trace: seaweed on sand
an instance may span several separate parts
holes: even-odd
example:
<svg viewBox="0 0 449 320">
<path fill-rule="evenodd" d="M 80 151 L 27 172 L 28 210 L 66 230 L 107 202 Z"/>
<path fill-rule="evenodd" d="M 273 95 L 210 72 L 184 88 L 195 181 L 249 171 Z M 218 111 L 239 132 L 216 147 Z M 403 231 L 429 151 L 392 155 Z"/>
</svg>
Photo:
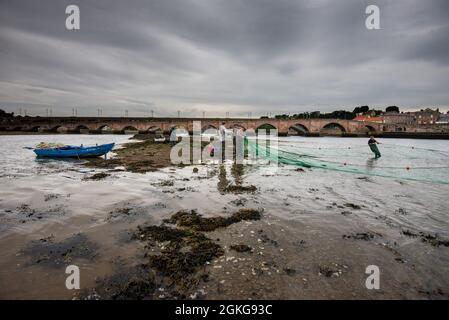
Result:
<svg viewBox="0 0 449 320">
<path fill-rule="evenodd" d="M 157 285 L 153 274 L 146 267 L 139 266 L 131 268 L 128 268 L 117 273 L 109 277 L 98 279 L 96 288 L 92 290 L 86 289 L 81 291 L 78 298 L 84 300 L 135 300 L 150 299 L 154 298 L 155 292 Z"/>
<path fill-rule="evenodd" d="M 230 249 L 240 253 L 247 252 L 251 252 L 252 250 L 253 249 L 249 246 L 244 244 L 238 244 L 236 245 L 232 245 L 231 244 Z"/>
<path fill-rule="evenodd" d="M 212 231 L 219 228 L 223 228 L 235 223 L 239 222 L 243 220 L 260 220 L 261 214 L 258 210 L 252 209 L 242 209 L 232 214 L 230 217 L 212 217 L 206 218 L 198 214 L 195 210 L 189 211 L 180 211 L 176 213 L 169 219 L 165 219 L 164 222 L 172 224 L 176 224 L 181 227 L 187 227 L 193 230 L 197 231 L 201 231 L 205 232 Z"/>
<path fill-rule="evenodd" d="M 342 238 L 344 239 L 348 239 L 361 240 L 368 241 L 372 240 L 377 237 L 382 237 L 382 235 L 377 233 L 365 232 L 359 232 L 361 233 L 356 233 L 348 235 L 343 235 Z"/>
<path fill-rule="evenodd" d="M 160 253 L 156 254 L 148 251 L 146 255 L 148 262 L 148 266 L 154 269 L 161 275 L 169 279 L 171 284 L 175 287 L 177 291 L 186 292 L 199 282 L 202 277 L 198 277 L 199 270 L 213 259 L 225 254 L 223 248 L 205 235 L 204 232 L 212 231 L 218 228 L 222 228 L 244 220 L 257 220 L 261 218 L 260 211 L 249 209 L 243 209 L 236 212 L 229 217 L 220 217 L 204 218 L 195 211 L 179 211 L 164 221 L 162 225 L 157 226 L 153 225 L 143 225 L 138 227 L 135 237 L 142 241 L 147 241 L 147 247 L 151 246 L 153 241 L 160 244 Z M 176 227 L 167 226 L 164 223 L 176 224 Z"/>
<path fill-rule="evenodd" d="M 214 258 L 218 257 L 224 254 L 223 249 L 217 244 L 203 234 L 195 231 L 169 227 L 164 225 L 158 226 L 147 225 L 138 227 L 137 237 L 142 240 L 162 242 L 169 242 L 161 248 L 160 254 L 147 254 L 148 262 L 149 267 L 153 268 L 158 271 L 160 275 L 167 277 L 173 285 L 177 286 L 179 290 L 186 291 L 194 284 L 198 281 L 195 276 L 196 271 Z"/>
<path fill-rule="evenodd" d="M 101 180 L 109 176 L 110 175 L 104 172 L 99 172 L 101 173 L 96 173 L 91 176 L 83 178 L 83 180 L 92 180 L 96 181 Z"/>
<path fill-rule="evenodd" d="M 237 194 L 244 193 L 253 193 L 258 190 L 256 189 L 258 188 L 253 185 L 246 186 L 238 185 L 230 185 L 225 188 L 225 192 L 233 193 Z"/>
<path fill-rule="evenodd" d="M 421 241 L 425 243 L 429 243 L 431 245 L 436 247 L 443 246 L 449 247 L 449 241 L 441 239 L 437 234 L 433 235 L 425 233 L 420 231 L 419 233 L 415 233 L 409 230 L 403 230 L 401 233 L 407 236 L 412 237 L 420 237 Z"/>
</svg>

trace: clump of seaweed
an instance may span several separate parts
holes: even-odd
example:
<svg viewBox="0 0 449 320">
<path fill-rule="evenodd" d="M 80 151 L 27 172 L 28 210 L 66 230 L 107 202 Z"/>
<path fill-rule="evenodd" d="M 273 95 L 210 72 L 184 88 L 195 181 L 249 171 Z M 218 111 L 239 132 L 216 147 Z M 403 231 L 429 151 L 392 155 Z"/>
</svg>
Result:
<svg viewBox="0 0 449 320">
<path fill-rule="evenodd" d="M 83 289 L 77 296 L 78 299 L 87 300 L 131 300 L 154 299 L 157 287 L 157 284 L 154 275 L 147 267 L 138 265 L 130 268 L 126 268 L 111 276 L 102 278 L 96 280 L 97 284 L 94 289 Z"/>
<path fill-rule="evenodd" d="M 163 180 L 163 181 L 156 183 L 152 184 L 155 186 L 159 186 L 164 187 L 174 186 L 174 181 L 172 180 Z"/>
<path fill-rule="evenodd" d="M 251 252 L 252 250 L 253 249 L 249 246 L 244 244 L 238 244 L 236 245 L 232 245 L 231 244 L 230 249 L 235 251 L 238 252 L 242 253 L 247 252 Z"/>
<path fill-rule="evenodd" d="M 361 208 L 361 206 L 353 203 L 345 203 L 344 206 L 351 208 L 355 210 L 360 210 Z"/>
<path fill-rule="evenodd" d="M 332 277 L 338 277 L 342 274 L 342 270 L 334 267 L 338 267 L 338 264 L 334 264 L 334 266 L 327 265 L 323 265 L 319 267 L 319 275 L 322 275 L 329 278 Z"/>
<path fill-rule="evenodd" d="M 435 235 L 427 234 L 423 232 L 415 233 L 409 230 L 403 230 L 401 233 L 407 236 L 412 237 L 418 237 L 420 238 L 422 242 L 428 243 L 431 245 L 436 247 L 443 246 L 449 247 L 449 241 L 440 239 L 438 235 L 436 233 Z"/>
<path fill-rule="evenodd" d="M 228 185 L 224 190 L 225 192 L 238 194 L 243 193 L 254 193 L 256 190 L 257 192 L 257 187 L 253 185 L 244 186 L 240 185 Z"/>
<path fill-rule="evenodd" d="M 177 225 L 181 227 L 187 227 L 193 230 L 207 232 L 215 230 L 219 228 L 223 228 L 235 223 L 239 222 L 243 220 L 260 220 L 261 216 L 260 211 L 253 209 L 241 209 L 233 214 L 229 217 L 212 217 L 206 218 L 198 214 L 195 210 L 189 211 L 180 211 L 175 214 L 169 219 L 165 219 L 164 222 Z"/>
<path fill-rule="evenodd" d="M 200 267 L 204 265 L 211 260 L 224 254 L 223 249 L 217 244 L 207 237 L 200 233 L 193 233 L 185 237 L 172 241 L 162 249 L 160 255 L 154 255 L 150 256 L 150 266 L 156 269 L 164 275 L 169 277 L 178 282 L 183 281 L 186 279 Z"/>
<path fill-rule="evenodd" d="M 153 247 L 154 242 L 160 243 L 160 253 L 147 252 L 148 266 L 154 269 L 161 275 L 170 280 L 170 285 L 176 286 L 176 291 L 185 292 L 189 290 L 200 281 L 201 277 L 197 277 L 198 271 L 213 259 L 222 256 L 224 252 L 223 248 L 205 235 L 204 232 L 212 231 L 218 228 L 222 228 L 244 220 L 257 220 L 261 218 L 260 212 L 252 209 L 241 209 L 233 214 L 229 217 L 219 217 L 205 218 L 198 214 L 195 210 L 189 211 L 179 211 L 166 220 L 160 226 L 150 225 L 145 225 L 139 226 L 137 231 L 134 236 L 139 240 L 148 242 L 147 247 Z M 174 224 L 176 227 L 168 226 L 164 223 Z"/>
<path fill-rule="evenodd" d="M 102 172 L 98 173 L 96 173 L 91 176 L 83 178 L 83 180 L 92 180 L 96 181 L 101 180 L 109 176 L 109 174 Z"/>
<path fill-rule="evenodd" d="M 159 254 L 147 254 L 148 262 L 149 267 L 153 268 L 158 271 L 160 275 L 167 277 L 173 285 L 178 286 L 181 291 L 186 291 L 199 280 L 195 278 L 196 271 L 214 258 L 218 257 L 224 254 L 223 249 L 202 233 L 190 230 L 187 230 L 165 226 L 150 226 L 141 226 L 138 228 L 137 237 L 142 240 L 153 241 L 164 243 Z"/>
<path fill-rule="evenodd" d="M 351 239 L 368 241 L 373 239 L 376 237 L 381 237 L 383 236 L 377 233 L 365 232 L 361 233 L 356 233 L 348 235 L 342 235 L 343 239 Z"/>
</svg>

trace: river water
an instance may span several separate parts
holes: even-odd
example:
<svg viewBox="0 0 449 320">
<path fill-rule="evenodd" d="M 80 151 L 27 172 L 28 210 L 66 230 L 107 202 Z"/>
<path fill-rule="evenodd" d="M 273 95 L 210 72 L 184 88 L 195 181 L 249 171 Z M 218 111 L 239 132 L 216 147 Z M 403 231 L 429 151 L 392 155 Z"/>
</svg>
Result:
<svg viewBox="0 0 449 320">
<path fill-rule="evenodd" d="M 223 240 L 241 237 L 266 253 L 245 261 L 237 267 L 223 263 L 223 268 L 211 268 L 212 281 L 204 285 L 208 298 L 247 298 L 256 291 L 260 298 L 449 298 L 449 248 L 445 244 L 449 237 L 449 140 L 379 139 L 382 158 L 374 160 L 365 138 L 316 138 L 290 137 L 280 138 L 278 147 L 282 156 L 279 166 L 246 166 L 242 178 L 244 183 L 258 187 L 254 194 L 224 194 L 219 191 L 220 178 L 215 165 L 200 165 L 198 173 L 192 173 L 192 166 L 167 168 L 156 172 L 140 174 L 118 170 L 107 172 L 111 175 L 101 181 L 85 181 L 86 177 L 101 171 L 84 167 L 80 160 L 64 161 L 36 159 L 34 153 L 24 147 L 33 146 L 42 141 L 84 145 L 115 142 L 119 145 L 129 140 L 127 135 L 60 135 L 0 136 L 0 298 L 70 298 L 75 294 L 65 288 L 65 265 L 75 262 L 83 271 L 83 287 L 94 287 L 98 278 L 113 274 L 118 269 L 138 263 L 142 246 L 129 241 L 129 234 L 142 222 L 157 223 L 180 209 L 194 209 L 207 216 L 225 215 L 242 206 L 263 209 L 264 219 L 257 226 L 264 229 L 277 244 L 271 247 L 258 244 L 256 226 L 248 223 L 218 234 Z M 60 242 L 74 237 L 81 234 L 95 248 L 95 252 L 53 265 L 39 263 L 43 257 L 36 257 L 35 243 L 50 238 Z M 297 270 L 294 275 L 264 273 L 256 283 L 249 279 L 260 256 Z M 378 265 L 384 277 L 382 290 L 374 292 L 366 289 L 363 284 L 365 266 L 371 264 Z M 341 277 L 322 277 L 322 265 L 344 266 Z M 230 179 L 234 179 L 230 163 L 224 167 Z"/>
</svg>

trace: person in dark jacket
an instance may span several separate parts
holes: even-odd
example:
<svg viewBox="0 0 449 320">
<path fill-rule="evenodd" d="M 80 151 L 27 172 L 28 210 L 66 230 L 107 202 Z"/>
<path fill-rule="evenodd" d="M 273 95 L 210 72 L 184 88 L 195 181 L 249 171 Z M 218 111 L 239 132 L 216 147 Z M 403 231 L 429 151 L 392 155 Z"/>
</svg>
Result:
<svg viewBox="0 0 449 320">
<path fill-rule="evenodd" d="M 377 146 L 377 144 L 379 144 L 381 143 L 376 140 L 375 140 L 373 136 L 371 136 L 368 142 L 368 144 L 371 150 L 375 155 L 375 157 L 376 159 L 381 157 L 381 154 Z"/>
</svg>

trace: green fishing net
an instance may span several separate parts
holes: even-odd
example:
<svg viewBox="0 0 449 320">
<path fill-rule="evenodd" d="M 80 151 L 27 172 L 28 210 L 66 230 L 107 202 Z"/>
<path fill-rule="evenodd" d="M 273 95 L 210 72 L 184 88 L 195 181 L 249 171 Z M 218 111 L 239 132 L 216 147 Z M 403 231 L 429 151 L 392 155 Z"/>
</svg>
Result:
<svg viewBox="0 0 449 320">
<path fill-rule="evenodd" d="M 383 157 L 376 159 L 366 143 L 346 143 L 344 139 L 338 141 L 339 146 L 335 146 L 337 141 L 325 144 L 302 143 L 298 141 L 279 141 L 277 145 L 269 146 L 252 141 L 248 141 L 248 148 L 258 156 L 274 162 L 306 168 L 313 168 L 337 171 L 369 176 L 378 176 L 420 181 L 443 184 L 449 184 L 449 153 L 442 148 L 427 148 L 410 145 L 404 145 L 389 143 L 383 143 L 378 146 Z"/>
</svg>

